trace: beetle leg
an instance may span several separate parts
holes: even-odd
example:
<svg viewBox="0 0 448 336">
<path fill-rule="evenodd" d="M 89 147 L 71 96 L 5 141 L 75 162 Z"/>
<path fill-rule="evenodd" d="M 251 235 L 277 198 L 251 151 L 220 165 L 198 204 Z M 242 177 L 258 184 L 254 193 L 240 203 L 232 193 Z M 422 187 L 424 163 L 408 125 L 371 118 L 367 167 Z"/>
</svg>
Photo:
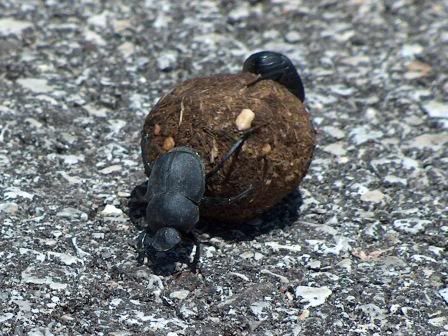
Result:
<svg viewBox="0 0 448 336">
<path fill-rule="evenodd" d="M 277 67 L 270 70 L 270 71 L 258 74 L 257 73 L 257 77 L 246 84 L 246 88 L 254 85 L 263 80 L 271 80 L 276 81 L 278 82 L 284 74 L 284 72 L 287 70 L 281 67 Z"/>
<path fill-rule="evenodd" d="M 230 205 L 239 201 L 247 197 L 254 189 L 253 185 L 250 185 L 249 187 L 239 194 L 231 197 L 220 197 L 204 196 L 202 200 L 201 201 L 201 205 L 210 206 L 221 206 Z"/>
<path fill-rule="evenodd" d="M 269 80 L 278 81 L 284 74 L 287 69 L 283 66 L 281 65 L 279 66 L 274 66 L 267 71 L 260 73 L 257 74 L 257 77 L 246 84 L 246 87 L 250 87 L 263 80 Z"/>
<path fill-rule="evenodd" d="M 129 216 L 131 220 L 134 224 L 140 225 L 142 221 L 144 221 L 145 214 L 148 201 L 145 197 L 147 190 L 148 181 L 136 186 L 132 191 L 128 204 L 129 212 Z"/>
<path fill-rule="evenodd" d="M 191 263 L 191 268 L 192 272 L 196 273 L 198 270 L 200 274 L 201 272 L 202 274 L 200 267 L 198 268 L 200 257 L 200 242 L 194 234 L 192 232 L 193 242 L 194 244 L 196 249 L 192 264 Z"/>
<path fill-rule="evenodd" d="M 206 180 L 207 180 L 215 175 L 224 165 L 227 160 L 233 155 L 237 155 L 240 151 L 246 140 L 257 130 L 266 125 L 262 124 L 264 125 L 261 125 L 250 128 L 243 133 L 237 141 L 230 149 L 222 158 L 220 161 L 211 171 L 206 174 Z"/>
<path fill-rule="evenodd" d="M 140 233 L 137 239 L 136 250 L 138 255 L 137 256 L 137 260 L 138 264 L 142 265 L 144 264 L 144 260 L 146 256 L 145 241 L 147 236 L 147 232 L 146 231 L 142 231 L 144 232 Z"/>
<path fill-rule="evenodd" d="M 193 261 L 189 264 L 191 272 L 196 273 L 199 271 L 199 273 L 202 273 L 200 267 L 198 267 L 200 258 L 200 247 L 201 243 L 194 233 L 192 232 L 187 232 L 189 233 L 184 233 L 184 238 L 185 238 L 192 242 L 196 249 L 195 248 L 195 253 L 193 259 Z"/>
</svg>

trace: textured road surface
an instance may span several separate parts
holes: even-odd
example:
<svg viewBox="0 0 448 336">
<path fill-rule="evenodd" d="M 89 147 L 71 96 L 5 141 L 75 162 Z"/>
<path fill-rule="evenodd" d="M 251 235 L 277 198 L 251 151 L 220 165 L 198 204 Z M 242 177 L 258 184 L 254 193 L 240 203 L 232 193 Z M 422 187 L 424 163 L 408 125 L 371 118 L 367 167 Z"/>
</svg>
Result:
<svg viewBox="0 0 448 336">
<path fill-rule="evenodd" d="M 90 1 L 26 1 L 4 0 L 0 1 L 0 335 L 10 335 L 298 335 L 448 335 L 447 187 L 448 165 L 448 5 L 446 1 L 379 0 L 163 1 Z M 239 71 L 245 56 L 261 48 L 284 52 L 299 66 L 307 91 L 307 103 L 318 131 L 319 144 L 310 171 L 300 189 L 303 199 L 297 220 L 288 225 L 284 210 L 252 223 L 254 235 L 238 229 L 226 234 L 203 233 L 202 274 L 191 274 L 183 263 L 176 264 L 178 272 L 169 276 L 137 262 L 133 242 L 139 232 L 126 215 L 130 189 L 144 180 L 138 145 L 143 119 L 157 99 L 180 80 L 208 74 Z"/>
</svg>

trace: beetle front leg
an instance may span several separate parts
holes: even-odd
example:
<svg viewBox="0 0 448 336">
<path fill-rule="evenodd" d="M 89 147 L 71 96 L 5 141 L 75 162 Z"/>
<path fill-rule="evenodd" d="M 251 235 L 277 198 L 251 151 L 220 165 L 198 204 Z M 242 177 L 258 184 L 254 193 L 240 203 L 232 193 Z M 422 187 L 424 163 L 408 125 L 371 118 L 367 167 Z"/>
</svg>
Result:
<svg viewBox="0 0 448 336">
<path fill-rule="evenodd" d="M 133 190 L 132 190 L 128 204 L 129 211 L 129 215 L 131 222 L 138 226 L 143 228 L 144 226 L 146 207 L 148 202 L 145 196 L 147 189 L 148 181 L 136 186 Z"/>
<path fill-rule="evenodd" d="M 228 152 L 224 155 L 220 161 L 211 171 L 206 174 L 206 180 L 207 180 L 215 175 L 224 165 L 227 160 L 233 155 L 238 155 L 242 147 L 247 139 L 256 131 L 260 128 L 266 125 L 264 124 L 262 125 L 256 126 L 249 129 L 245 131 L 244 132 L 236 142 L 232 146 Z"/>
<path fill-rule="evenodd" d="M 206 207 L 210 207 L 222 206 L 231 205 L 248 197 L 254 189 L 253 185 L 250 185 L 249 187 L 242 192 L 234 196 L 230 197 L 222 197 L 204 196 L 202 200 L 201 201 L 201 205 L 205 206 Z"/>
<path fill-rule="evenodd" d="M 194 274 L 195 273 L 198 271 L 200 272 L 198 273 L 202 273 L 200 267 L 198 268 L 200 257 L 201 252 L 200 249 L 201 245 L 199 240 L 194 233 L 191 233 L 192 240 L 195 246 L 195 254 L 193 260 L 191 264 L 191 270 Z"/>
</svg>

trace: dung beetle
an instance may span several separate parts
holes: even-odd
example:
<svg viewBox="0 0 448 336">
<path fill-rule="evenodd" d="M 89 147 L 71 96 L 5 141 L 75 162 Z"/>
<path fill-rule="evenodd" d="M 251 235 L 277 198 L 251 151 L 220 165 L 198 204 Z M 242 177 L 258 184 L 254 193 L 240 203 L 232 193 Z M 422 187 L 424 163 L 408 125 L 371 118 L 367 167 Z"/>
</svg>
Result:
<svg viewBox="0 0 448 336">
<path fill-rule="evenodd" d="M 268 79 L 276 81 L 281 84 L 303 102 L 305 99 L 305 93 L 302 81 L 295 67 L 289 58 L 280 53 L 269 51 L 262 51 L 253 54 L 246 59 L 243 66 L 243 72 L 248 72 L 260 75 L 259 80 Z"/>
<path fill-rule="evenodd" d="M 199 205 L 208 205 L 231 204 L 247 196 L 253 190 L 251 185 L 242 193 L 229 197 L 212 197 L 204 196 L 206 181 L 219 171 L 230 157 L 240 150 L 245 141 L 256 128 L 252 128 L 245 132 L 216 166 L 215 169 L 206 174 L 202 160 L 199 154 L 189 147 L 176 147 L 167 153 L 161 156 L 153 163 L 150 175 L 146 184 L 146 192 L 137 203 L 146 204 L 145 218 L 148 230 L 152 237 L 150 244 L 156 251 L 168 251 L 181 242 L 182 236 L 187 237 L 197 243 L 196 237 L 191 233 L 200 217 Z M 134 198 L 138 196 L 137 188 L 133 193 Z M 146 231 L 140 239 L 146 239 Z M 199 257 L 199 247 L 195 258 Z"/>
<path fill-rule="evenodd" d="M 145 218 L 147 227 L 141 241 L 149 237 L 149 245 L 157 251 L 167 251 L 175 247 L 185 238 L 197 242 L 192 232 L 204 212 L 211 218 L 216 211 L 225 220 L 241 219 L 253 218 L 270 208 L 288 193 L 295 189 L 307 171 L 315 145 L 314 130 L 303 104 L 305 93 L 301 78 L 289 58 L 277 52 L 261 51 L 247 57 L 240 75 L 220 75 L 195 79 L 184 82 L 160 100 L 146 119 L 142 137 L 142 156 L 148 181 L 133 190 L 129 204 L 131 216 L 138 213 Z M 236 131 L 232 121 L 245 105 L 255 111 L 255 125 Z M 170 137 L 176 139 L 176 145 L 168 149 L 163 141 Z M 248 171 L 245 181 L 250 182 L 243 186 L 239 185 L 242 179 L 237 173 Z M 199 248 L 196 248 L 195 260 L 199 259 Z"/>
</svg>

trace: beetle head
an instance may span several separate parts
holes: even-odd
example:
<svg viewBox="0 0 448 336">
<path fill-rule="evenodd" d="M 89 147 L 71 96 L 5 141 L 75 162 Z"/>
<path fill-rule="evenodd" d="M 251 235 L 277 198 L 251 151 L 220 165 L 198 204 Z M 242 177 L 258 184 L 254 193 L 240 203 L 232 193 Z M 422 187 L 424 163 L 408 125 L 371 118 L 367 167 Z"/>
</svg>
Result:
<svg viewBox="0 0 448 336">
<path fill-rule="evenodd" d="M 170 227 L 163 227 L 156 232 L 150 245 L 157 251 L 167 251 L 175 247 L 179 243 L 181 242 L 181 237 L 179 231 L 174 228 Z"/>
<path fill-rule="evenodd" d="M 262 51 L 253 54 L 246 59 L 243 66 L 243 72 L 248 72 L 261 75 L 261 79 L 270 79 L 276 81 L 286 87 L 286 88 L 303 102 L 305 98 L 304 88 L 300 77 L 295 67 L 289 58 L 280 53 L 269 51 Z"/>
</svg>

